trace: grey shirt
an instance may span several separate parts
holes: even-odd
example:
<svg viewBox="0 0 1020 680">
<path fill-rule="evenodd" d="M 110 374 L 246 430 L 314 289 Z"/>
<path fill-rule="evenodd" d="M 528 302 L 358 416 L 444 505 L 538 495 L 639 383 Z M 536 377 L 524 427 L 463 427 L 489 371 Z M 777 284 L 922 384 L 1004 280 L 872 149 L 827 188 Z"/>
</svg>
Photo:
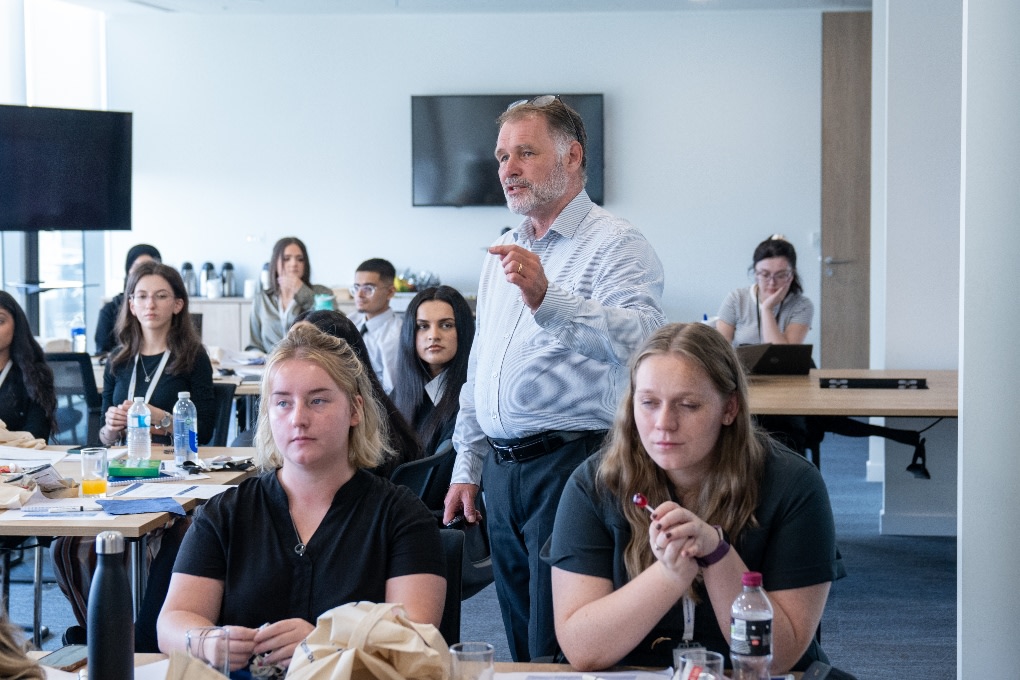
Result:
<svg viewBox="0 0 1020 680">
<path fill-rule="evenodd" d="M 257 349 L 268 354 L 284 336 L 298 315 L 313 308 L 315 295 L 320 294 L 333 295 L 333 290 L 324 286 L 314 284 L 310 286 L 303 284 L 286 310 L 279 309 L 279 298 L 277 294 L 264 291 L 258 293 L 253 300 L 253 305 L 250 320 L 250 342 L 247 349 Z"/>
<path fill-rule="evenodd" d="M 735 327 L 733 346 L 752 344 L 759 344 L 763 342 L 758 321 L 758 302 L 754 291 L 755 285 L 745 288 L 740 288 L 730 292 L 724 301 L 718 313 L 719 320 Z M 813 317 L 813 304 L 804 294 L 790 293 L 776 309 L 775 313 L 780 331 L 785 332 L 788 324 L 802 324 L 810 328 Z"/>
</svg>

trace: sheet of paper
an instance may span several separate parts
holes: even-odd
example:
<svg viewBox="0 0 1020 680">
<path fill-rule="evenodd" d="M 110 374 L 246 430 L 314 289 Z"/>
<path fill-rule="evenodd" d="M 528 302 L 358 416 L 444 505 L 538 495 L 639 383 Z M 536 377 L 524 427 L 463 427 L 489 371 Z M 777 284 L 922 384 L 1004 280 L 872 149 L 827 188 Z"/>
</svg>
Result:
<svg viewBox="0 0 1020 680">
<path fill-rule="evenodd" d="M 69 508 L 65 511 L 60 509 L 44 512 L 27 512 L 23 510 L 7 510 L 0 517 L 1 521 L 30 521 L 51 520 L 88 522 L 112 520 L 116 518 L 100 510 L 88 510 L 80 511 Z"/>
<path fill-rule="evenodd" d="M 169 659 L 164 659 L 153 663 L 141 666 L 136 666 L 134 670 L 134 676 L 135 680 L 165 680 L 169 669 Z"/>
<path fill-rule="evenodd" d="M 171 483 L 136 483 L 116 490 L 109 496 L 123 499 L 142 498 L 153 498 L 170 497 L 208 499 L 231 488 L 230 485 Z M 199 474 L 192 477 L 200 477 Z"/>
<path fill-rule="evenodd" d="M 65 451 L 59 451 L 35 449 L 30 449 L 8 446 L 0 446 L 0 464 L 16 464 L 24 469 L 46 464 L 55 464 L 64 459 L 67 455 Z"/>
</svg>

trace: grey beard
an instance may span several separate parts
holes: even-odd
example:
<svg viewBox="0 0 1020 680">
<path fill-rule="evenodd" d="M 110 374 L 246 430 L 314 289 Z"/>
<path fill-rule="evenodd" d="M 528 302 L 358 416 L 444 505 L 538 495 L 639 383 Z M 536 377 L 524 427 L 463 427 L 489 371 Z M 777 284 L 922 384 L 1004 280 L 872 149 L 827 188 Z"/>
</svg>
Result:
<svg viewBox="0 0 1020 680">
<path fill-rule="evenodd" d="M 527 194 L 517 197 L 506 196 L 508 209 L 514 214 L 527 215 L 539 207 L 553 202 L 563 196 L 569 185 L 569 180 L 563 163 L 559 160 L 548 179 L 542 183 L 522 182 L 516 186 L 526 186 L 529 190 Z"/>
</svg>

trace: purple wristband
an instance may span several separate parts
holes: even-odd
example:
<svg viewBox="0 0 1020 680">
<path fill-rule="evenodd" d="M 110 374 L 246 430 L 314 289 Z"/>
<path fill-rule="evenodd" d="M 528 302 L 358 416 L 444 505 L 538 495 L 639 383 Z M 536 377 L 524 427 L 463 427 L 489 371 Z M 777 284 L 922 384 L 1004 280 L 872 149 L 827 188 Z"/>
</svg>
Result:
<svg viewBox="0 0 1020 680">
<path fill-rule="evenodd" d="M 722 528 L 718 525 L 713 525 L 719 535 L 719 542 L 716 548 L 710 554 L 695 558 L 696 563 L 702 568 L 709 567 L 724 558 L 731 548 L 730 544 L 727 542 Z"/>
</svg>

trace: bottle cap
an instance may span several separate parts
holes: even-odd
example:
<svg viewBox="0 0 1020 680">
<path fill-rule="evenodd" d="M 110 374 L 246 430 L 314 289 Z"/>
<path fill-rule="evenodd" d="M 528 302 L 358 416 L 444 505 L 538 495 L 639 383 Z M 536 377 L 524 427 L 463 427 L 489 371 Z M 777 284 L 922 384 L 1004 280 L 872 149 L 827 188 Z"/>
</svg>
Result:
<svg viewBox="0 0 1020 680">
<path fill-rule="evenodd" d="M 184 391 L 180 392 L 179 391 L 177 395 L 179 399 L 190 398 L 190 392 Z"/>
<path fill-rule="evenodd" d="M 762 583 L 762 576 L 760 572 L 747 571 L 742 576 L 742 585 L 752 587 L 761 587 Z"/>
<path fill-rule="evenodd" d="M 117 531 L 105 531 L 98 534 L 96 538 L 95 548 L 97 555 L 106 554 L 119 554 L 124 552 L 125 546 L 125 542 L 123 534 Z"/>
<path fill-rule="evenodd" d="M 137 396 L 133 398 L 135 403 L 140 403 L 138 402 L 144 403 L 144 400 L 145 398 L 141 396 Z"/>
</svg>

